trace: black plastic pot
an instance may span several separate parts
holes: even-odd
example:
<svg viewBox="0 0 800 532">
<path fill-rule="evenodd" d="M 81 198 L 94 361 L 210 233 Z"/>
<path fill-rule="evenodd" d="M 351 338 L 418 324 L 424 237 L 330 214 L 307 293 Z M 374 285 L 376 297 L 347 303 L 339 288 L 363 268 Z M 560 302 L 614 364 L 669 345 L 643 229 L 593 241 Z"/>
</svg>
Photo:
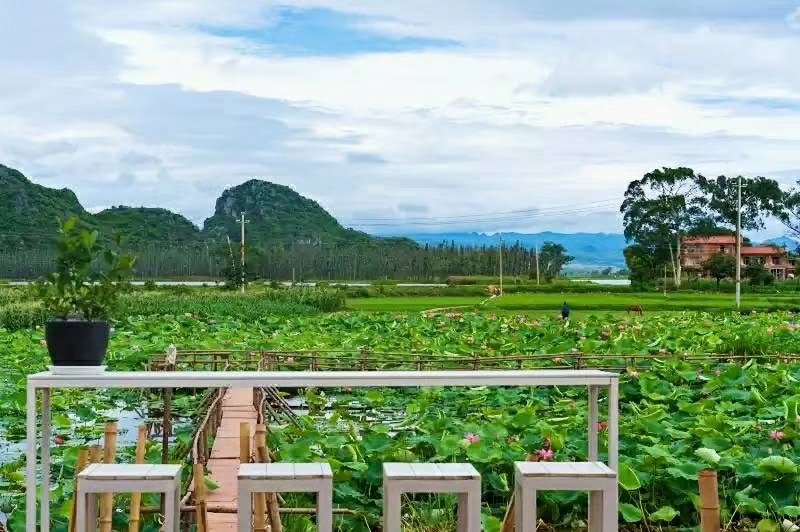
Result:
<svg viewBox="0 0 800 532">
<path fill-rule="evenodd" d="M 108 346 L 110 330 L 109 323 L 101 321 L 66 320 L 55 320 L 47 323 L 45 329 L 47 346 L 53 365 L 58 366 L 98 366 L 102 365 Z"/>
</svg>

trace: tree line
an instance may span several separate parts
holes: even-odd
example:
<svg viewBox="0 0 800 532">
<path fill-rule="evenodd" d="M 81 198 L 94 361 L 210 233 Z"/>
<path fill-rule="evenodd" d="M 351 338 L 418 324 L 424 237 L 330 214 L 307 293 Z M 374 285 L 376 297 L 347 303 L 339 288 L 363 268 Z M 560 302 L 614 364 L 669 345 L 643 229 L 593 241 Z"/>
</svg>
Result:
<svg viewBox="0 0 800 532">
<path fill-rule="evenodd" d="M 737 222 L 738 188 L 740 177 L 719 176 L 715 178 L 708 178 L 686 167 L 656 169 L 629 183 L 620 210 L 623 216 L 624 236 L 629 243 L 624 252 L 631 280 L 638 284 L 645 284 L 661 277 L 665 268 L 669 271 L 676 286 L 680 286 L 683 276 L 680 259 L 683 239 L 687 236 L 734 235 Z M 767 218 L 774 217 L 781 221 L 792 235 L 800 236 L 800 192 L 796 189 L 785 190 L 773 179 L 758 177 L 741 177 L 742 187 L 741 230 L 763 230 Z M 735 260 L 721 258 L 705 265 L 719 279 L 726 276 Z"/>
<path fill-rule="evenodd" d="M 330 244 L 318 242 L 265 242 L 246 247 L 245 277 L 250 280 L 300 280 L 320 279 L 343 280 L 366 280 L 386 278 L 416 281 L 440 280 L 449 276 L 466 275 L 500 275 L 500 248 L 496 246 L 471 247 L 446 243 L 420 246 L 377 239 L 367 244 Z M 236 244 L 210 241 L 196 244 L 159 242 L 150 244 L 137 243 L 126 247 L 124 251 L 137 257 L 136 276 L 142 278 L 226 278 L 234 282 L 241 277 L 241 248 Z M 0 251 L 0 278 L 33 279 L 51 271 L 55 258 L 55 250 L 49 247 L 18 247 Z M 536 251 L 516 242 L 502 245 L 503 269 L 505 275 L 536 277 Z M 562 245 L 547 241 L 538 251 L 540 278 L 545 282 L 561 275 L 564 266 L 573 260 Z"/>
</svg>

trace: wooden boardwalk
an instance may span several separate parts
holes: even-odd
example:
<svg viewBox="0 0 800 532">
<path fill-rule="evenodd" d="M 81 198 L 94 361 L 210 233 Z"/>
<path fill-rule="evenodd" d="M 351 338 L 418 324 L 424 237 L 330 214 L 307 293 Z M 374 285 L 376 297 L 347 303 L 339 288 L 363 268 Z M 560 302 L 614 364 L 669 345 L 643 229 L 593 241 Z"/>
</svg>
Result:
<svg viewBox="0 0 800 532">
<path fill-rule="evenodd" d="M 232 532 L 236 530 L 238 501 L 237 496 L 237 474 L 240 461 L 240 423 L 247 422 L 250 426 L 250 436 L 252 440 L 257 422 L 257 413 L 253 403 L 253 388 L 237 388 L 228 390 L 223 400 L 222 407 L 223 412 L 221 424 L 217 432 L 207 465 L 209 475 L 219 487 L 207 493 L 207 502 L 209 510 L 226 508 L 227 512 L 208 512 L 208 532 Z"/>
</svg>

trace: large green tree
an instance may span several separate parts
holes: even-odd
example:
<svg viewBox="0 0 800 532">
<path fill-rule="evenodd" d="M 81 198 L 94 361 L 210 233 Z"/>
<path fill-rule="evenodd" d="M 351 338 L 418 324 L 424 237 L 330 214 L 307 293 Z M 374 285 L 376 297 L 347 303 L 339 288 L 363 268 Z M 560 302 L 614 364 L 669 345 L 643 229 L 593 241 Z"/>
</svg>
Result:
<svg viewBox="0 0 800 532">
<path fill-rule="evenodd" d="M 568 255 L 564 246 L 547 240 L 542 246 L 539 252 L 540 267 L 543 272 L 546 279 L 552 279 L 561 275 L 563 267 L 574 260 L 573 256 Z"/>
<path fill-rule="evenodd" d="M 657 169 L 630 183 L 626 191 L 620 210 L 623 215 L 624 233 L 628 242 L 645 243 L 646 247 L 666 252 L 672 267 L 675 285 L 679 287 L 681 280 L 681 271 L 680 258 L 682 239 L 704 216 L 704 199 L 702 187 L 705 179 L 688 167 Z"/>
<path fill-rule="evenodd" d="M 795 188 L 795 189 L 788 191 L 785 196 L 785 211 L 782 220 L 784 224 L 792 235 L 797 238 L 800 238 L 800 188 Z M 798 187 L 800 187 L 800 179 L 797 182 Z"/>
<path fill-rule="evenodd" d="M 781 219 L 785 219 L 786 213 L 786 194 L 775 180 L 760 176 L 758 177 L 742 177 L 742 229 L 747 230 L 759 230 L 764 228 L 766 218 L 772 216 Z M 722 175 L 714 179 L 699 179 L 701 189 L 705 196 L 704 205 L 708 219 L 719 226 L 734 230 L 737 222 L 738 190 L 739 177 L 727 177 Z"/>
<path fill-rule="evenodd" d="M 703 269 L 716 279 L 717 287 L 719 287 L 721 280 L 728 277 L 732 277 L 735 275 L 736 267 L 736 260 L 734 256 L 728 253 L 715 253 L 708 258 L 702 265 Z"/>
</svg>

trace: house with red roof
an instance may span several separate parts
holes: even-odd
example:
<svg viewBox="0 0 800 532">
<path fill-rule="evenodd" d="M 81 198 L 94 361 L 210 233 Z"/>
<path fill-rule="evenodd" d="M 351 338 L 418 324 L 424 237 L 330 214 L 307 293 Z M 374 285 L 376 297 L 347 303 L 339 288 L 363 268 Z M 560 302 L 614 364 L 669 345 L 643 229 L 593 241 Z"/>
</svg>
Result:
<svg viewBox="0 0 800 532">
<path fill-rule="evenodd" d="M 681 263 L 682 267 L 687 273 L 704 274 L 702 264 L 714 254 L 719 253 L 729 253 L 735 256 L 736 252 L 736 237 L 732 235 L 715 235 L 705 237 L 689 236 L 682 238 Z M 742 267 L 746 268 L 749 263 L 758 262 L 764 265 L 777 280 L 793 279 L 796 271 L 794 261 L 789 258 L 788 252 L 784 248 L 772 245 L 749 246 L 744 244 L 741 249 Z"/>
</svg>

